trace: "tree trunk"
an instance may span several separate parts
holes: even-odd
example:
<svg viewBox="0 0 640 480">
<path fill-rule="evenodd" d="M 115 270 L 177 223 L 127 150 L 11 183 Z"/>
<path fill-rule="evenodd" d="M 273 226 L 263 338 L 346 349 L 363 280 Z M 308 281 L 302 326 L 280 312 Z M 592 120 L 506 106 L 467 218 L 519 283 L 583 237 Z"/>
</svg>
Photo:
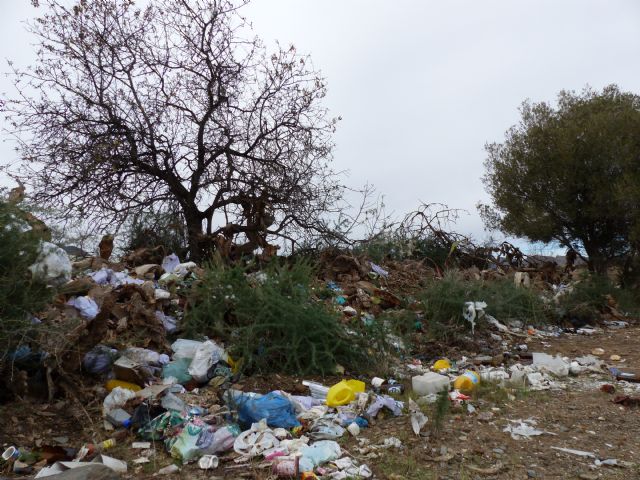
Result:
<svg viewBox="0 0 640 480">
<path fill-rule="evenodd" d="M 588 258 L 588 263 L 587 263 L 589 271 L 604 276 L 607 274 L 608 263 L 609 259 L 608 259 L 596 248 L 590 245 L 584 245 Z"/>
<path fill-rule="evenodd" d="M 187 234 L 189 254 L 189 259 L 195 262 L 199 262 L 203 260 L 206 253 L 203 242 L 202 227 L 202 216 L 199 211 L 195 210 L 196 211 L 185 209 L 184 216 L 187 228 Z"/>
</svg>

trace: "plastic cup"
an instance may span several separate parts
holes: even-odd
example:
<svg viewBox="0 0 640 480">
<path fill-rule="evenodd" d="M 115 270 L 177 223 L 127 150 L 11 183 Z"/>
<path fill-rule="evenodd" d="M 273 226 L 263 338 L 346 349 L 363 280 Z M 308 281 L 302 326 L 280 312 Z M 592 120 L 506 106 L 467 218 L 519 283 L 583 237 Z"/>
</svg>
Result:
<svg viewBox="0 0 640 480">
<path fill-rule="evenodd" d="M 10 447 L 6 449 L 2 455 L 2 460 L 7 461 L 14 460 L 18 458 L 20 454 L 19 450 L 14 446 L 10 446 Z"/>
</svg>

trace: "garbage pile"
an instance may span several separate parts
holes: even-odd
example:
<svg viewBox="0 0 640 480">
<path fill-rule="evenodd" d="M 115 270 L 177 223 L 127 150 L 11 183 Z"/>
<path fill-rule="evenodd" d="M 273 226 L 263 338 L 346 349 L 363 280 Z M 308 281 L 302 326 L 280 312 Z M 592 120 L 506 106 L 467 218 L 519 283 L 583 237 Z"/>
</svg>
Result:
<svg viewBox="0 0 640 480">
<path fill-rule="evenodd" d="M 66 326 L 63 335 L 49 335 L 38 341 L 42 352 L 33 352 L 26 346 L 11 354 L 17 367 L 27 361 L 44 364 L 53 372 L 73 373 L 79 369 L 95 377 L 106 389 L 101 411 L 106 440 L 70 448 L 47 449 L 18 445 L 8 447 L 1 458 L 16 473 L 36 473 L 36 479 L 78 468 L 105 469 L 118 474 L 128 472 L 127 462 L 108 455 L 110 449 L 123 442 L 135 452 L 134 467 L 153 462 L 159 444 L 175 462 L 155 472 L 159 474 L 173 474 L 191 463 L 204 470 L 220 470 L 229 473 L 257 467 L 283 478 L 373 478 L 373 471 L 364 461 L 378 457 L 391 449 L 403 449 L 402 441 L 391 436 L 376 444 L 360 435 L 381 415 L 406 416 L 414 435 L 425 435 L 429 421 L 422 408 L 446 396 L 451 404 L 475 414 L 472 393 L 482 381 L 522 386 L 535 390 L 567 388 L 567 378 L 588 373 L 608 374 L 607 366 L 597 353 L 572 359 L 529 351 L 528 339 L 558 336 L 564 332 L 556 326 L 538 330 L 513 320 L 504 324 L 486 313 L 487 303 L 474 300 L 461 305 L 461 317 L 469 323 L 472 336 L 481 322 L 495 331 L 489 337 L 504 350 L 501 354 L 438 360 L 434 363 L 415 359 L 394 371 L 394 377 L 405 382 L 375 377 L 366 382 L 348 378 L 330 386 L 305 380 L 306 396 L 275 389 L 268 393 L 246 392 L 238 388 L 241 359 L 233 359 L 222 344 L 210 339 L 197 340 L 178 338 L 170 344 L 166 336 L 179 333 L 189 288 L 203 271 L 193 262 L 183 262 L 175 255 L 161 256 L 156 249 L 135 251 L 124 263 L 109 262 L 108 258 L 94 257 L 71 263 L 64 250 L 47 245 L 32 272 L 59 286 L 60 295 L 43 318 L 34 321 Z M 350 257 L 337 257 L 330 266 L 344 284 L 327 281 L 328 300 L 348 319 L 356 317 L 366 325 L 385 309 L 397 309 L 403 302 L 385 286 L 390 273 L 372 262 L 366 267 Z M 516 439 L 544 433 L 523 420 L 504 429 Z M 357 458 L 344 450 L 337 441 L 349 436 L 358 438 Z M 620 370 L 610 372 L 620 381 L 635 381 Z M 597 329 L 587 326 L 571 333 L 592 334 Z M 608 328 L 624 328 L 626 322 L 614 319 Z M 399 399 L 410 386 L 412 398 L 405 402 Z M 401 339 L 389 338 L 405 354 Z M 415 313 L 416 329 L 420 329 L 420 313 Z M 634 397 L 628 396 L 619 402 L 634 403 Z"/>
</svg>

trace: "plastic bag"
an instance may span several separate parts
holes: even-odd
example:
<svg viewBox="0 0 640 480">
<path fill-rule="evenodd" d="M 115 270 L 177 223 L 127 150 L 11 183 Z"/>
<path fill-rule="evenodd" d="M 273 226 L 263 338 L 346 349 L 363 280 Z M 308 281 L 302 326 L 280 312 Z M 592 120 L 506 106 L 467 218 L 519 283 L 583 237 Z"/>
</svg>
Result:
<svg viewBox="0 0 640 480">
<path fill-rule="evenodd" d="M 162 366 L 169 363 L 169 357 L 165 354 L 160 354 L 154 351 L 148 349 L 136 347 L 130 347 L 123 351 L 122 355 L 138 364 L 150 366 Z"/>
<path fill-rule="evenodd" d="M 49 242 L 42 242 L 40 246 L 40 251 L 35 263 L 29 267 L 34 277 L 39 279 L 51 285 L 61 285 L 71 280 L 72 268 L 71 262 L 67 253 L 61 248 Z"/>
<path fill-rule="evenodd" d="M 98 345 L 84 355 L 82 366 L 88 372 L 96 375 L 105 373 L 109 371 L 117 354 L 117 350 L 111 348 L 103 345 Z"/>
<path fill-rule="evenodd" d="M 250 458 L 261 455 L 268 455 L 273 452 L 279 447 L 280 443 L 273 430 L 269 429 L 264 419 L 259 422 L 252 424 L 250 429 L 243 432 L 235 439 L 233 447 L 235 452 Z"/>
<path fill-rule="evenodd" d="M 272 427 L 280 427 L 289 429 L 300 426 L 300 422 L 296 418 L 294 408 L 291 402 L 286 398 L 281 395 L 272 392 L 257 398 L 244 395 L 238 396 L 236 400 L 238 411 L 238 417 L 241 425 L 248 426 L 261 420 L 266 419 L 267 424 Z"/>
<path fill-rule="evenodd" d="M 172 457 L 186 463 L 201 456 L 197 443 L 201 433 L 204 429 L 204 425 L 200 425 L 192 422 L 190 422 L 185 425 L 180 434 L 175 437 L 171 438 L 166 441 L 167 447 Z"/>
<path fill-rule="evenodd" d="M 209 380 L 208 371 L 225 356 L 225 352 L 224 349 L 211 340 L 207 340 L 201 344 L 195 352 L 193 359 L 189 367 L 188 372 L 196 381 L 203 383 Z"/>
<path fill-rule="evenodd" d="M 326 462 L 337 459 L 341 456 L 341 448 L 337 442 L 329 440 L 321 440 L 310 446 L 305 446 L 300 449 L 301 457 L 299 462 L 300 470 L 303 471 L 310 471 Z"/>
<path fill-rule="evenodd" d="M 106 397 L 103 402 L 103 415 L 105 415 L 112 410 L 123 407 L 129 399 L 135 398 L 135 393 L 131 390 L 119 387 L 115 387 Z"/>
<path fill-rule="evenodd" d="M 90 320 L 94 319 L 97 315 L 99 311 L 99 308 L 96 302 L 91 298 L 87 296 L 83 296 L 81 297 L 76 297 L 69 300 L 66 304 L 76 308 L 80 313 L 82 317 Z"/>
<path fill-rule="evenodd" d="M 174 253 L 172 253 L 164 258 L 162 262 L 162 266 L 163 270 L 167 273 L 171 273 L 177 268 L 180 263 L 179 257 Z"/>
<path fill-rule="evenodd" d="M 171 377 L 176 379 L 177 383 L 184 384 L 189 382 L 192 380 L 192 376 L 188 372 L 189 366 L 191 363 L 191 359 L 187 358 L 177 358 L 167 364 L 163 367 L 162 374 L 162 378 L 165 379 Z"/>
<path fill-rule="evenodd" d="M 161 440 L 166 437 L 171 437 L 176 430 L 180 429 L 185 422 L 185 418 L 178 412 L 174 411 L 168 411 L 156 417 L 138 430 L 138 435 L 145 440 Z"/>
<path fill-rule="evenodd" d="M 186 358 L 193 359 L 197 350 L 204 342 L 186 339 L 177 339 L 171 346 L 173 353 L 174 351 L 173 359 Z"/>
<path fill-rule="evenodd" d="M 214 454 L 224 452 L 231 449 L 234 445 L 235 439 L 240 433 L 240 429 L 235 425 L 228 425 L 215 430 L 211 427 L 203 430 L 197 442 L 197 444 L 202 454 Z"/>
<path fill-rule="evenodd" d="M 162 322 L 164 328 L 165 328 L 166 332 L 170 334 L 176 331 L 177 327 L 177 319 L 159 310 L 155 312 L 156 318 Z"/>
</svg>

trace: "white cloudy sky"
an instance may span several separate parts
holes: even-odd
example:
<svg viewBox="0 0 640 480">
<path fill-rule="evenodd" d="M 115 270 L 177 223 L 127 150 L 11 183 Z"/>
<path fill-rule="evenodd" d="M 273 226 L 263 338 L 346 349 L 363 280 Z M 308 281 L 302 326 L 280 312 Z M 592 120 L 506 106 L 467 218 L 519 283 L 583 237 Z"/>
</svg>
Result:
<svg viewBox="0 0 640 480">
<path fill-rule="evenodd" d="M 336 135 L 335 168 L 349 170 L 347 181 L 350 185 L 374 184 L 385 196 L 388 207 L 399 214 L 413 209 L 419 201 L 440 202 L 471 212 L 459 221 L 459 230 L 481 239 L 485 235 L 474 205 L 480 200 L 487 201 L 481 181 L 485 142 L 500 141 L 506 128 L 518 121 L 518 106 L 526 97 L 534 101 L 552 100 L 560 89 L 580 89 L 587 84 L 597 88 L 616 82 L 623 89 L 640 92 L 640 1 L 631 0 L 255 0 L 244 10 L 257 32 L 266 42 L 294 43 L 299 51 L 309 53 L 329 82 L 327 104 L 334 115 L 343 117 Z M 36 14 L 29 0 L 0 0 L 0 56 L 25 64 L 33 58 L 30 39 L 20 22 Z M 9 143 L 0 144 L 0 162 L 16 158 Z M 10 81 L 0 78 L 0 93 L 11 93 Z"/>
</svg>

